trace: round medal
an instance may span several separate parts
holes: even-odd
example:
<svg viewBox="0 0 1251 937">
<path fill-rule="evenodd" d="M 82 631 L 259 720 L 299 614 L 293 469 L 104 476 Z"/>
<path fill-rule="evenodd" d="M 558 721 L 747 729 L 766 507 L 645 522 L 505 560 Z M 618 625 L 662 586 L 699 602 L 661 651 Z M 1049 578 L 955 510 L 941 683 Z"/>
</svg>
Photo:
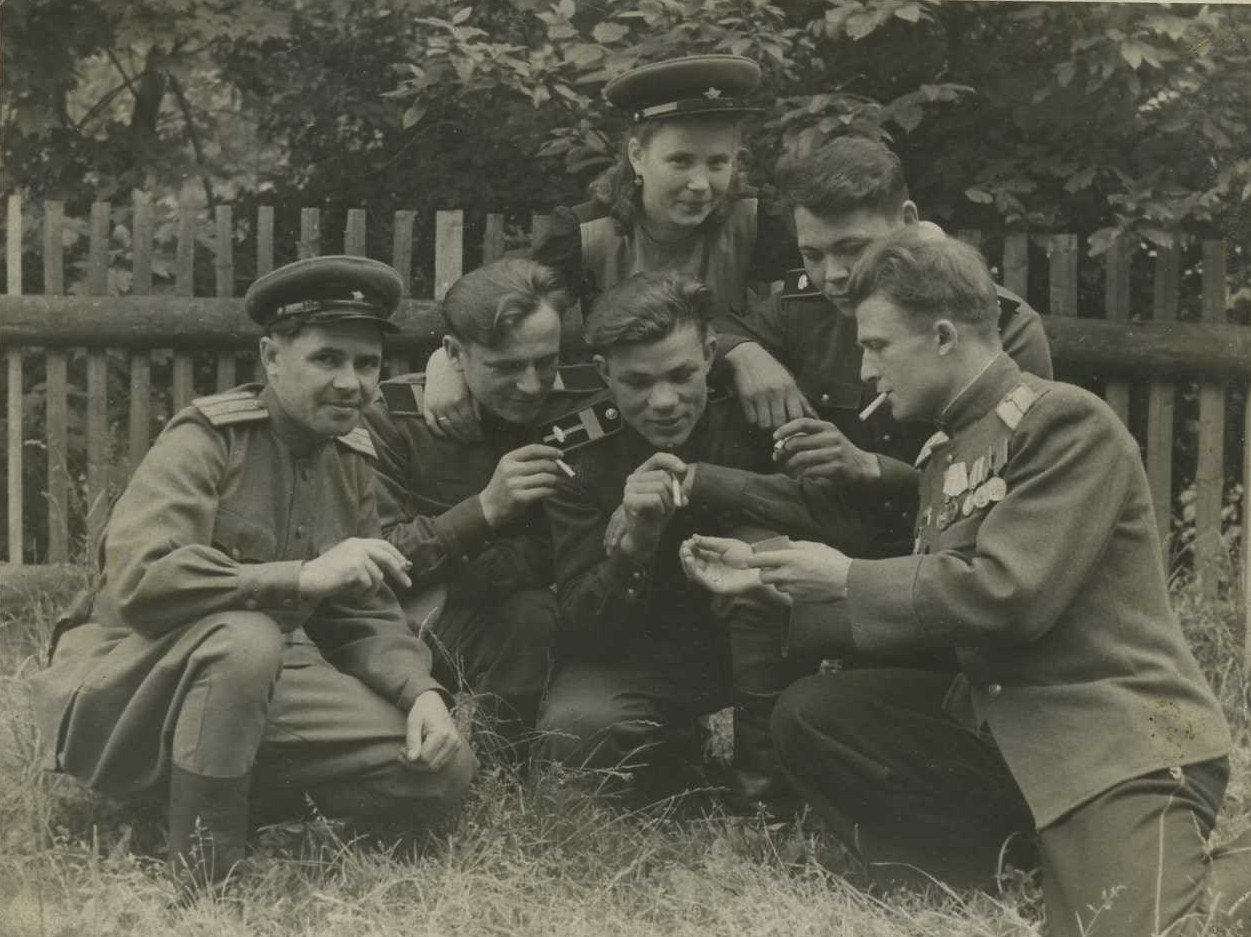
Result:
<svg viewBox="0 0 1251 937">
<path fill-rule="evenodd" d="M 986 482 L 986 487 L 990 500 L 994 502 L 1000 502 L 1006 495 L 1008 490 L 1006 483 L 1002 477 L 998 476 L 994 476 Z"/>
<path fill-rule="evenodd" d="M 989 491 L 989 482 L 979 486 L 974 493 L 975 508 L 982 509 L 988 506 L 991 502 Z"/>
</svg>

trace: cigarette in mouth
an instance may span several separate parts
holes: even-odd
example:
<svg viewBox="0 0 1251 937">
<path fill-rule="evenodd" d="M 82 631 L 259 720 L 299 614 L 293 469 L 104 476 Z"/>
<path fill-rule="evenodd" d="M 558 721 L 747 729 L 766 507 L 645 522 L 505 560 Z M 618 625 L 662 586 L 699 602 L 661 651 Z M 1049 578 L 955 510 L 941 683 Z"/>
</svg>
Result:
<svg viewBox="0 0 1251 937">
<path fill-rule="evenodd" d="M 877 397 L 858 414 L 858 419 L 863 422 L 870 418 L 875 411 L 881 406 L 888 396 L 887 392 L 881 392 Z"/>
<path fill-rule="evenodd" d="M 672 484 L 672 489 L 673 499 L 675 507 L 681 506 L 682 502 L 681 495 L 681 486 L 677 477 L 673 476 L 671 480 Z"/>
<path fill-rule="evenodd" d="M 575 471 L 562 459 L 558 458 L 555 460 L 558 467 L 570 479 L 575 478 L 576 474 Z"/>
</svg>

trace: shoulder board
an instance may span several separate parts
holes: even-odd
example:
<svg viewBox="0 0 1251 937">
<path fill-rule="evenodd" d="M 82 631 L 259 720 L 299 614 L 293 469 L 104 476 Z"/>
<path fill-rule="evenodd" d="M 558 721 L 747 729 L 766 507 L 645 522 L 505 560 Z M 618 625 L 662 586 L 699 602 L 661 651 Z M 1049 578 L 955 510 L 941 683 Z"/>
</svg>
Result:
<svg viewBox="0 0 1251 937">
<path fill-rule="evenodd" d="M 788 271 L 784 279 L 781 294 L 783 298 L 795 296 L 820 295 L 820 292 L 812 282 L 803 267 Z"/>
<path fill-rule="evenodd" d="M 251 421 L 261 421 L 269 418 L 269 414 L 258 398 L 259 385 L 247 385 L 226 392 L 194 399 L 191 403 L 213 426 L 222 426 Z"/>
<path fill-rule="evenodd" d="M 369 458 L 376 458 L 376 452 L 372 438 L 367 430 L 363 426 L 358 426 L 343 436 L 335 437 L 336 441 L 345 447 Z"/>
<path fill-rule="evenodd" d="M 408 374 L 389 379 L 381 383 L 379 387 L 388 412 L 393 416 L 415 417 L 420 418 L 423 411 L 424 389 L 424 374 Z"/>
<path fill-rule="evenodd" d="M 996 414 L 1007 425 L 1010 430 L 1015 430 L 1025 415 L 1038 399 L 1038 394 L 1027 386 L 1022 383 L 1008 393 L 996 407 Z"/>
<path fill-rule="evenodd" d="M 949 441 L 948 435 L 940 429 L 925 441 L 914 463 L 914 467 L 921 468 L 930 458 L 935 448 Z"/>
<path fill-rule="evenodd" d="M 541 442 L 560 448 L 568 453 L 620 432 L 623 426 L 619 410 L 611 399 L 606 397 L 581 408 L 569 412 L 559 418 L 537 424 L 536 429 Z"/>
</svg>

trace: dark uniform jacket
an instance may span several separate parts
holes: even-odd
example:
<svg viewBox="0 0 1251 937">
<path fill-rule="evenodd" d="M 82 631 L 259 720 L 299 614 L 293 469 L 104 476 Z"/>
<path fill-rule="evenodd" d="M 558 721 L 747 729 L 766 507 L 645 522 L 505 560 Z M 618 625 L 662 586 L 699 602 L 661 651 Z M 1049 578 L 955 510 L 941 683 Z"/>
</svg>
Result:
<svg viewBox="0 0 1251 937">
<path fill-rule="evenodd" d="M 885 496 L 880 506 L 882 554 L 906 551 L 915 505 L 916 472 L 912 466 L 924 440 L 933 432 L 932 424 L 898 424 L 884 405 L 862 424 L 857 415 L 877 394 L 860 380 L 862 352 L 856 340 L 856 322 L 838 311 L 810 282 L 802 270 L 791 271 L 782 292 L 750 308 L 746 315 L 723 314 L 715 319 L 721 356 L 744 341 L 756 341 L 792 372 L 800 389 L 823 420 L 833 423 L 856 447 L 879 455 L 883 478 L 874 491 Z M 1004 349 L 1024 370 L 1048 379 L 1053 375 L 1049 347 L 1040 317 L 1024 300 L 1000 286 L 1000 331 Z"/>
<path fill-rule="evenodd" d="M 379 537 L 369 434 L 359 429 L 334 441 L 313 437 L 279 409 L 270 389 L 249 386 L 200 400 L 175 415 L 138 467 L 112 513 L 105 545 L 105 576 L 89 620 L 62 634 L 50 668 L 34 678 L 40 724 L 51 750 L 49 768 L 61 768 L 98 790 L 117 795 L 135 794 L 158 784 L 169 765 L 168 739 L 184 693 L 184 665 L 197 643 L 196 627 L 214 614 L 255 611 L 273 618 L 288 635 L 288 647 L 314 642 L 324 659 L 405 711 L 423 691 L 441 689 L 430 675 L 430 650 L 409 632 L 395 597 L 385 584 L 368 596 L 302 602 L 298 590 L 299 567 L 348 537 Z"/>
<path fill-rule="evenodd" d="M 943 436 L 934 437 L 925 454 L 914 556 L 852 562 L 846 603 L 795 605 L 792 622 L 814 615 L 853 649 L 886 653 L 954 645 L 961 670 L 948 702 L 949 711 L 971 724 L 988 726 L 1041 828 L 1108 787 L 1145 773 L 1219 757 L 1231 747 L 1225 720 L 1171 613 L 1149 489 L 1136 442 L 1103 401 L 1082 389 L 1025 374 L 1003 354 L 943 413 Z"/>
<path fill-rule="evenodd" d="M 483 411 L 480 418 L 484 439 L 467 443 L 435 437 L 422 419 L 423 374 L 404 375 L 382 383 L 382 399 L 366 410 L 366 421 L 378 453 L 379 507 L 383 535 L 414 563 L 411 573 L 415 588 L 439 582 L 501 597 L 517 590 L 550 585 L 553 581 L 550 535 L 539 505 L 497 531 L 486 522 L 478 495 L 489 482 L 501 457 L 524 445 L 545 441 L 560 448 L 562 444 L 551 437 L 551 426 L 606 398 L 604 389 L 590 366 L 561 369 L 562 386 L 553 390 L 533 425 L 509 424 Z"/>
</svg>

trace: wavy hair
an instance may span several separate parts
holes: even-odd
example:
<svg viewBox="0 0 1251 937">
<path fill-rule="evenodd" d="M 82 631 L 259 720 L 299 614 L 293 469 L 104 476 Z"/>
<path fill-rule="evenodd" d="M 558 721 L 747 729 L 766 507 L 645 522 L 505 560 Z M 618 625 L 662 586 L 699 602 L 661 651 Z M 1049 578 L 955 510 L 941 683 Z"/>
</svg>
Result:
<svg viewBox="0 0 1251 937">
<path fill-rule="evenodd" d="M 515 326 L 545 303 L 555 310 L 562 319 L 574 300 L 563 287 L 560 277 L 552 268 L 528 259 L 508 258 L 488 264 L 462 276 L 449 289 L 441 304 L 441 311 L 449 331 L 459 339 L 488 347 L 497 347 Z"/>
<path fill-rule="evenodd" d="M 620 282 L 599 296 L 585 322 L 585 340 L 590 349 L 601 353 L 622 345 L 646 344 L 662 340 L 687 323 L 696 324 L 702 338 L 708 335 L 714 306 L 712 291 L 699 279 L 681 270 L 639 272 Z"/>
</svg>

